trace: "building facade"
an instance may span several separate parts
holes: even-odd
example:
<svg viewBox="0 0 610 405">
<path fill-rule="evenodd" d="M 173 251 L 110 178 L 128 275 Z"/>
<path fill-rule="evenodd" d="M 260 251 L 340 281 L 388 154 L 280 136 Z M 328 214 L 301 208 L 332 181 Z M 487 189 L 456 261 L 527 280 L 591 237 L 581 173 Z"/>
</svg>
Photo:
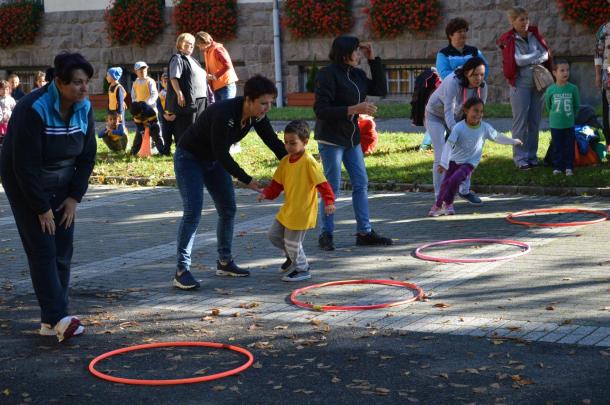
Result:
<svg viewBox="0 0 610 405">
<path fill-rule="evenodd" d="M 488 81 L 490 87 L 489 102 L 508 103 L 508 87 L 501 71 L 501 55 L 495 43 L 499 35 L 511 28 L 505 12 L 516 4 L 529 10 L 531 25 L 537 25 L 547 40 L 554 55 L 568 59 L 572 64 L 572 79 L 580 88 L 584 102 L 598 105 L 599 93 L 594 86 L 593 52 L 595 35 L 583 26 L 575 25 L 562 20 L 554 0 L 511 1 L 507 0 L 442 0 L 443 18 L 437 29 L 424 34 L 405 34 L 395 39 L 372 40 L 377 54 L 383 59 L 387 71 L 389 87 L 389 100 L 405 100 L 409 98 L 415 76 L 423 68 L 434 64 L 437 51 L 448 44 L 443 28 L 449 19 L 459 16 L 469 21 L 470 26 L 468 43 L 481 49 L 490 63 L 491 69 Z M 157 78 L 163 70 L 175 49 L 176 28 L 171 22 L 172 0 L 166 0 L 165 17 L 167 25 L 161 35 L 147 47 L 129 46 L 112 46 L 105 31 L 104 11 L 109 4 L 109 0 L 44 0 L 45 12 L 41 29 L 33 45 L 0 50 L 0 75 L 14 72 L 20 75 L 26 89 L 30 85 L 33 73 L 52 64 L 54 55 L 65 50 L 81 52 L 94 66 L 95 72 L 90 89 L 91 94 L 103 93 L 103 80 L 108 66 L 122 66 L 130 72 L 135 61 L 144 60 L 151 66 L 151 76 Z M 274 79 L 274 50 L 272 16 L 273 0 L 238 0 L 238 36 L 225 44 L 234 62 L 241 84 L 249 77 L 258 73 Z M 314 60 L 320 66 L 326 62 L 332 38 L 294 40 L 286 30 L 282 28 L 282 78 L 284 93 L 304 91 L 307 72 Z M 369 4 L 369 0 L 353 0 L 352 5 L 355 21 L 351 34 L 363 40 L 371 40 L 371 35 L 366 26 L 366 17 L 360 10 Z"/>
</svg>

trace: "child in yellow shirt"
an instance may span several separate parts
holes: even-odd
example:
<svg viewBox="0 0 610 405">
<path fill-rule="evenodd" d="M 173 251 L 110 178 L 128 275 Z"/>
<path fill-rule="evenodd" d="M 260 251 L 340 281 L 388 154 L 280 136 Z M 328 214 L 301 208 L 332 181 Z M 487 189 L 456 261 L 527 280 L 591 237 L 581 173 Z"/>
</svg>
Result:
<svg viewBox="0 0 610 405">
<path fill-rule="evenodd" d="M 311 278 L 310 269 L 302 244 L 307 230 L 316 227 L 318 207 L 317 191 L 319 191 L 325 204 L 325 215 L 332 215 L 335 211 L 335 196 L 318 163 L 305 149 L 309 140 L 310 130 L 306 121 L 291 121 L 284 130 L 284 142 L 288 155 L 283 158 L 275 172 L 271 184 L 262 191 L 257 198 L 259 202 L 265 199 L 273 200 L 284 190 L 285 200 L 268 232 L 271 243 L 285 252 L 286 260 L 280 269 L 288 273 L 281 279 L 288 282 L 301 281 Z"/>
</svg>

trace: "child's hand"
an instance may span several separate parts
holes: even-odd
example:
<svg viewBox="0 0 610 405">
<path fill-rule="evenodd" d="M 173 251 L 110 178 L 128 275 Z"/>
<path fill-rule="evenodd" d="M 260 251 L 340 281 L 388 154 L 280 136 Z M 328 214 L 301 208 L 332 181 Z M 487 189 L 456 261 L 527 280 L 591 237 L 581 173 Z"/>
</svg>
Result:
<svg viewBox="0 0 610 405">
<path fill-rule="evenodd" d="M 170 114 L 166 112 L 163 115 L 164 119 L 167 121 L 172 122 L 176 119 L 176 115 L 174 114 Z"/>
<path fill-rule="evenodd" d="M 522 146 L 523 144 L 523 142 L 519 139 L 515 139 L 515 143 L 514 144 L 518 146 Z"/>
<path fill-rule="evenodd" d="M 258 194 L 256 198 L 257 202 L 261 202 L 261 201 L 265 200 L 265 197 L 263 193 L 259 193 L 261 194 Z"/>
<path fill-rule="evenodd" d="M 437 169 L 437 172 L 442 174 L 442 173 L 446 172 L 447 169 L 442 166 L 439 165 Z"/>
<path fill-rule="evenodd" d="M 325 206 L 324 211 L 326 215 L 330 215 L 334 214 L 336 210 L 336 206 L 334 204 L 330 204 Z"/>
</svg>

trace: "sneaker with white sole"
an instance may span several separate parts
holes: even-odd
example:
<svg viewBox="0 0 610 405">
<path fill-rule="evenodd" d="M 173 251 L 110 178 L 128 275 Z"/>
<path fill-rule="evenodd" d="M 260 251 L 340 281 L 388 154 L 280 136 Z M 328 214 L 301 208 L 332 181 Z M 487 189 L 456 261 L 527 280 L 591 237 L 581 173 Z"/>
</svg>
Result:
<svg viewBox="0 0 610 405">
<path fill-rule="evenodd" d="M 556 169 L 552 171 L 552 173 L 554 176 L 562 174 L 561 170 L 558 170 Z"/>
<path fill-rule="evenodd" d="M 282 281 L 290 282 L 294 282 L 306 280 L 311 278 L 311 275 L 309 270 L 303 271 L 299 271 L 295 270 L 282 277 Z"/>
<path fill-rule="evenodd" d="M 437 217 L 443 215 L 444 212 L 443 211 L 441 207 L 439 207 L 435 204 L 433 204 L 429 211 L 428 216 L 433 217 Z"/>
<path fill-rule="evenodd" d="M 54 327 L 58 341 L 62 342 L 70 338 L 75 335 L 81 325 L 80 321 L 77 317 L 71 316 L 66 316 L 59 321 Z"/>
<path fill-rule="evenodd" d="M 56 332 L 52 326 L 50 324 L 46 323 L 41 323 L 39 334 L 42 336 L 56 336 Z M 77 328 L 73 334 L 74 336 L 79 335 L 83 333 L 84 331 L 84 325 L 83 327 L 82 325 Z"/>
<path fill-rule="evenodd" d="M 574 174 L 573 170 L 571 169 L 566 169 L 565 174 L 567 176 L 573 176 Z"/>
<path fill-rule="evenodd" d="M 448 204 L 446 205 L 445 206 L 445 215 L 455 215 L 455 211 L 454 206 L 453 204 Z"/>
<path fill-rule="evenodd" d="M 246 277 L 250 275 L 250 271 L 238 267 L 232 259 L 231 261 L 224 263 L 217 261 L 217 266 L 216 275 L 222 276 L 241 277 Z"/>
<path fill-rule="evenodd" d="M 288 257 L 286 257 L 286 259 L 284 263 L 280 266 L 280 271 L 283 272 L 287 271 L 290 267 L 292 264 L 292 260 Z"/>
<path fill-rule="evenodd" d="M 482 204 L 482 200 L 475 194 L 471 191 L 470 192 L 466 194 L 458 193 L 459 196 L 471 204 L 476 205 L 480 205 Z"/>
<path fill-rule="evenodd" d="M 181 274 L 176 273 L 173 281 L 173 285 L 178 288 L 183 290 L 187 290 L 196 289 L 200 287 L 200 283 L 195 280 L 190 271 L 184 270 Z"/>
</svg>

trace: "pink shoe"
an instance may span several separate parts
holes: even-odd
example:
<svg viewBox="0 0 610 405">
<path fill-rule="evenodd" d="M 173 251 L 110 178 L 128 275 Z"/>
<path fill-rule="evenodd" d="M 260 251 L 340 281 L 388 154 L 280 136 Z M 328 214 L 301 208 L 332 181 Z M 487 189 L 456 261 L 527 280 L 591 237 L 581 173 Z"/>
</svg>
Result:
<svg viewBox="0 0 610 405">
<path fill-rule="evenodd" d="M 433 204 L 428 214 L 428 216 L 433 217 L 437 217 L 443 215 L 443 211 L 441 207 L 436 206 L 436 204 Z"/>
<path fill-rule="evenodd" d="M 455 215 L 455 211 L 454 206 L 453 204 L 447 204 L 449 205 L 445 205 L 445 214 L 448 215 Z"/>
</svg>

